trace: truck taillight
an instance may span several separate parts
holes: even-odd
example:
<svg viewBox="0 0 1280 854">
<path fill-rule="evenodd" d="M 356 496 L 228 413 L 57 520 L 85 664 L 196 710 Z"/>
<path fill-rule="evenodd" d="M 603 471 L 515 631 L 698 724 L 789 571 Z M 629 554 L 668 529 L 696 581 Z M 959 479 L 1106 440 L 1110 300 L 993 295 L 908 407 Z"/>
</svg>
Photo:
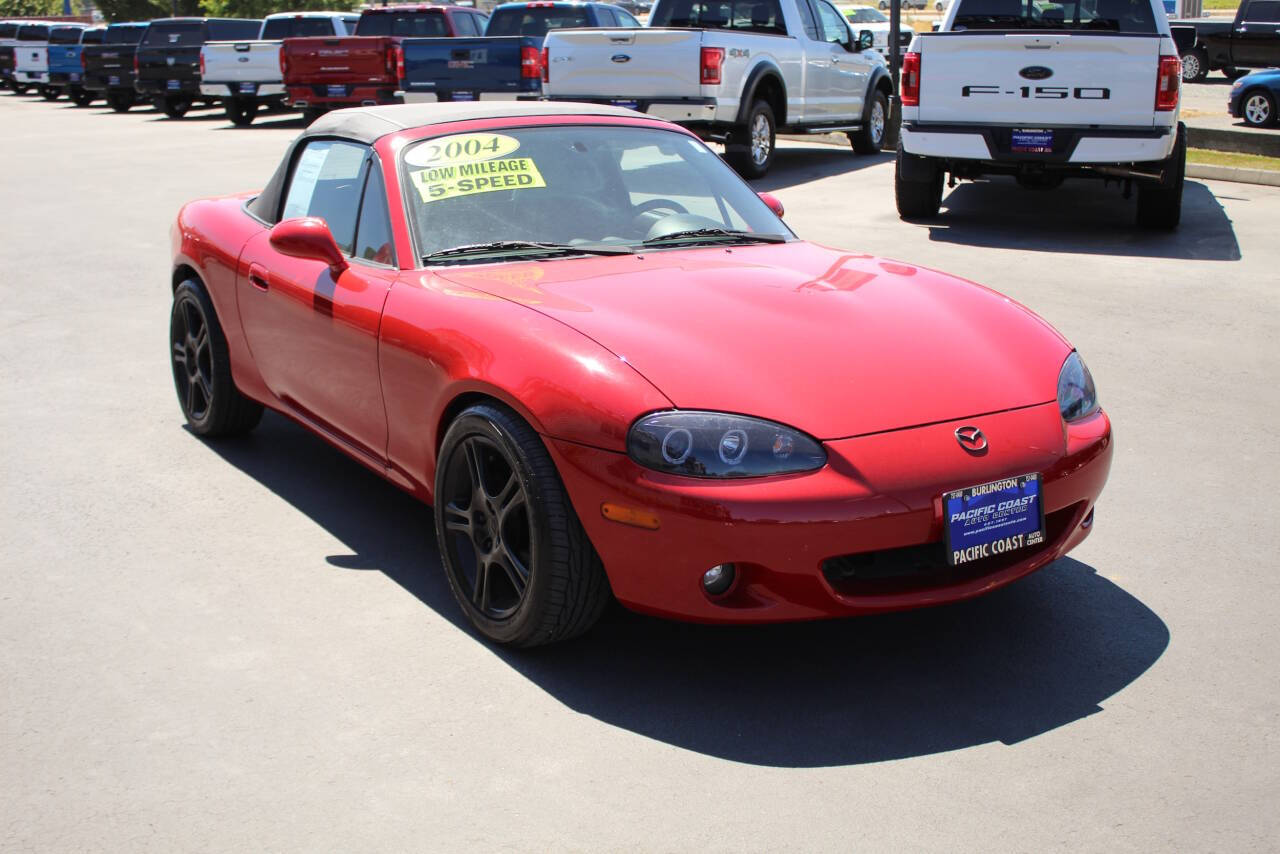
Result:
<svg viewBox="0 0 1280 854">
<path fill-rule="evenodd" d="M 397 80 L 402 80 L 406 77 L 405 68 L 405 58 L 403 48 L 398 44 L 392 47 L 392 54 L 394 65 L 394 74 Z"/>
<path fill-rule="evenodd" d="M 283 45 L 279 51 L 279 66 L 283 77 L 288 77 L 288 60 Z"/>
<path fill-rule="evenodd" d="M 907 52 L 903 57 L 900 82 L 900 98 L 902 106 L 919 106 L 921 75 L 921 55 L 917 52 Z"/>
<path fill-rule="evenodd" d="M 1178 56 L 1160 56 L 1155 97 L 1155 111 L 1172 111 L 1178 106 L 1181 75 L 1181 62 Z"/>
<path fill-rule="evenodd" d="M 549 56 L 549 49 L 544 47 L 541 54 L 541 60 L 542 80 L 545 82 L 549 82 L 549 67 L 550 63 Z"/>
<path fill-rule="evenodd" d="M 140 72 L 139 58 L 136 52 L 133 61 L 133 69 L 136 76 Z"/>
<path fill-rule="evenodd" d="M 205 58 L 202 51 L 199 57 L 199 72 L 202 77 L 205 75 L 206 71 Z"/>
<path fill-rule="evenodd" d="M 724 48 L 718 47 L 703 47 L 701 51 L 700 66 L 700 83 L 706 85 L 717 85 L 721 83 L 721 74 L 724 58 Z"/>
<path fill-rule="evenodd" d="M 82 67 L 82 70 L 87 69 L 87 65 L 85 56 L 82 50 L 80 57 L 80 63 Z"/>
<path fill-rule="evenodd" d="M 521 47 L 521 77 L 527 79 L 543 79 L 543 74 L 541 63 L 541 51 L 536 47 L 526 45 Z"/>
</svg>

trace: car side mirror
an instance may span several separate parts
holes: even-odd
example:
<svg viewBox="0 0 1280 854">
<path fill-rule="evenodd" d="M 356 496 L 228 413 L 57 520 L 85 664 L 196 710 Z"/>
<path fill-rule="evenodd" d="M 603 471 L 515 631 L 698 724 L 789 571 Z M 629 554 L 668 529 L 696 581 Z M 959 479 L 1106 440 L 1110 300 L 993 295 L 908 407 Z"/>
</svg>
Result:
<svg viewBox="0 0 1280 854">
<path fill-rule="evenodd" d="M 864 50 L 868 50 L 872 48 L 874 44 L 874 34 L 869 30 L 864 29 L 859 32 L 857 43 L 857 50 L 860 52 Z"/>
<path fill-rule="evenodd" d="M 327 224 L 323 219 L 315 217 L 301 217 L 282 220 L 271 229 L 269 242 L 279 252 L 288 256 L 318 260 L 327 264 L 335 278 L 350 265 L 338 247 Z"/>
<path fill-rule="evenodd" d="M 779 199 L 771 194 L 766 192 L 759 192 L 758 196 L 777 217 L 783 218 L 785 210 L 783 205 Z"/>
</svg>

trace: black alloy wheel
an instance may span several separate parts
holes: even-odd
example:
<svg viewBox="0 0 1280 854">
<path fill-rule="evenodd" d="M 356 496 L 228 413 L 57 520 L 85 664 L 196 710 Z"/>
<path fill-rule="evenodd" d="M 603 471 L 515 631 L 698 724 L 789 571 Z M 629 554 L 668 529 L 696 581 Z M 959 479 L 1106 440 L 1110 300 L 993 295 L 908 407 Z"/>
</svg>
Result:
<svg viewBox="0 0 1280 854">
<path fill-rule="evenodd" d="M 518 646 L 532 646 L 565 639 L 585 632 L 595 623 L 611 596 L 601 562 L 580 523 L 541 437 L 513 411 L 493 401 L 467 408 L 449 425 L 438 457 L 435 484 L 435 527 L 445 570 L 453 594 L 472 624 L 490 641 Z"/>
<path fill-rule="evenodd" d="M 246 432 L 256 426 L 263 413 L 261 405 L 242 396 L 232 380 L 227 344 L 212 305 L 201 284 L 195 279 L 182 282 L 175 291 L 170 324 L 170 351 L 175 387 L 182 411 L 192 431 L 201 436 L 229 435 Z"/>
</svg>

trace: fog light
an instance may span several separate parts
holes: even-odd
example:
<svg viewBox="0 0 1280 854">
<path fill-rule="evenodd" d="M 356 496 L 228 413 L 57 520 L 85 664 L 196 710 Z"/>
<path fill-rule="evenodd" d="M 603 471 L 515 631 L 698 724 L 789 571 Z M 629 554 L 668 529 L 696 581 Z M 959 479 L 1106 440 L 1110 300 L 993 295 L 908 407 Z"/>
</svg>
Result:
<svg viewBox="0 0 1280 854">
<path fill-rule="evenodd" d="M 725 563 L 713 567 L 705 572 L 703 576 L 703 585 L 706 592 L 712 595 L 719 595 L 725 593 L 733 584 L 735 577 L 735 566 L 731 563 Z"/>
</svg>

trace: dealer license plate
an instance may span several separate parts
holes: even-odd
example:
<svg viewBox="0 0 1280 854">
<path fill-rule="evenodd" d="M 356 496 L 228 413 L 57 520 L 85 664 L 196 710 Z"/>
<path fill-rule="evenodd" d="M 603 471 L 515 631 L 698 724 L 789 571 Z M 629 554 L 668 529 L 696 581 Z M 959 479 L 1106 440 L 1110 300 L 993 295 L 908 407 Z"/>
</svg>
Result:
<svg viewBox="0 0 1280 854">
<path fill-rule="evenodd" d="M 108 84 L 112 86 L 119 85 L 121 79 L 117 76 L 108 76 Z"/>
<path fill-rule="evenodd" d="M 181 86 L 180 81 L 176 80 L 167 80 L 167 90 L 179 90 Z"/>
<path fill-rule="evenodd" d="M 1045 538 L 1040 474 L 1032 473 L 945 493 L 943 497 L 944 528 L 948 562 L 955 567 L 978 560 L 1009 554 L 1042 544 Z"/>
<path fill-rule="evenodd" d="M 239 92 L 242 94 L 254 94 L 256 91 L 256 83 L 250 82 L 243 82 L 239 84 Z"/>
<path fill-rule="evenodd" d="M 451 94 L 451 100 L 456 102 L 465 101 L 474 101 L 478 99 L 475 92 L 466 91 L 464 92 L 456 91 Z"/>
<path fill-rule="evenodd" d="M 79 82 L 81 79 L 81 74 L 72 72 L 70 75 L 70 80 L 73 82 Z"/>
<path fill-rule="evenodd" d="M 328 85 L 327 90 L 327 97 L 345 97 L 347 93 L 345 85 Z"/>
<path fill-rule="evenodd" d="M 626 108 L 634 110 L 638 109 L 638 100 L 611 100 L 611 105 Z"/>
<path fill-rule="evenodd" d="M 1011 151 L 1017 153 L 1053 153 L 1053 140 L 1054 134 L 1052 130 L 1036 129 L 1016 129 L 1012 131 L 1011 146 Z"/>
</svg>

